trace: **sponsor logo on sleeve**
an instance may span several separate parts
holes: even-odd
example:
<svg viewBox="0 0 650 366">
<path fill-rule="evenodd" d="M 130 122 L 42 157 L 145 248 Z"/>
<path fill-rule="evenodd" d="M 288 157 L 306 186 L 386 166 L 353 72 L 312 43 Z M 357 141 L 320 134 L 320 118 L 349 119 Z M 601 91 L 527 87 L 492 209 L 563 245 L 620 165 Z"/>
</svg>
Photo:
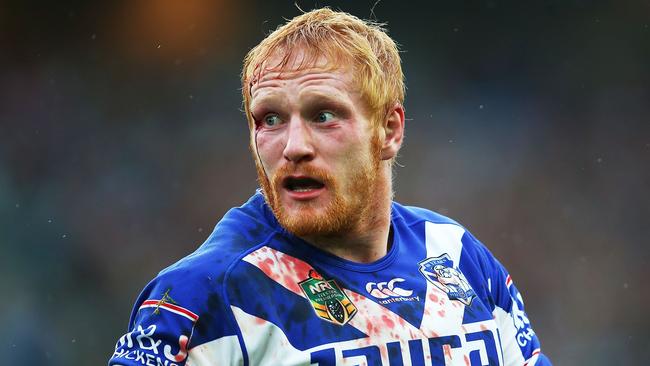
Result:
<svg viewBox="0 0 650 366">
<path fill-rule="evenodd" d="M 155 365 L 176 366 L 187 360 L 189 337 L 181 329 L 192 329 L 199 317 L 197 314 L 177 304 L 169 295 L 169 290 L 159 299 L 150 299 L 143 302 L 137 311 L 145 309 L 154 309 L 144 317 L 130 332 L 124 335 L 118 340 L 111 361 L 119 363 L 119 360 L 124 359 L 144 365 Z M 163 320 L 159 320 L 159 316 L 172 316 Z M 178 334 L 175 340 L 173 334 Z"/>
<path fill-rule="evenodd" d="M 121 358 L 137 362 L 143 365 L 155 365 L 176 366 L 180 363 L 186 360 L 187 356 L 188 337 L 184 335 L 179 335 L 177 350 L 174 352 L 171 345 L 165 344 L 156 335 L 157 325 L 153 324 L 145 328 L 139 325 L 131 332 L 126 334 L 119 339 L 112 357 L 113 362 Z"/>
<path fill-rule="evenodd" d="M 511 296 L 512 300 L 512 305 L 511 314 L 515 328 L 517 329 L 516 339 L 520 347 L 526 347 L 534 337 L 535 333 L 531 326 L 531 324 L 524 310 L 524 305 L 522 296 L 514 285 L 509 274 L 506 279 L 506 285 Z"/>
<path fill-rule="evenodd" d="M 456 300 L 468 306 L 476 296 L 475 292 L 471 287 L 463 274 L 455 266 L 447 253 L 440 256 L 425 259 L 419 263 L 419 269 L 423 276 L 431 283 L 439 289 L 447 293 L 450 300 Z"/>
<path fill-rule="evenodd" d="M 344 325 L 358 312 L 356 307 L 338 285 L 335 280 L 327 280 L 323 278 L 312 269 L 309 274 L 309 278 L 298 283 L 302 290 L 309 300 L 316 314 L 322 319 L 338 325 Z"/>
</svg>

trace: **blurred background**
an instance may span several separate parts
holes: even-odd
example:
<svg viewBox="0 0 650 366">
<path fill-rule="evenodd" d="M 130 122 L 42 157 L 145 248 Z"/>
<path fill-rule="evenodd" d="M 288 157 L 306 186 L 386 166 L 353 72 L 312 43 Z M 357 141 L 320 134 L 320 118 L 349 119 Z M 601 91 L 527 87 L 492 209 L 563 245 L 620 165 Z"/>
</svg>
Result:
<svg viewBox="0 0 650 366">
<path fill-rule="evenodd" d="M 105 365 L 118 338 L 125 332 L 133 302 L 144 285 L 161 270 L 200 245 L 226 210 L 245 201 L 256 189 L 254 169 L 247 146 L 247 126 L 241 110 L 239 75 L 243 55 L 279 24 L 300 13 L 292 1 L 147 0 L 143 1 L 0 1 L 0 303 L 0 363 L 10 365 Z M 510 271 L 524 297 L 544 352 L 558 365 L 650 365 L 649 267 L 650 187 L 650 3 L 646 1 L 496 1 L 377 1 L 334 2 L 296 1 L 305 10 L 325 5 L 388 23 L 391 36 L 401 44 L 407 84 L 407 135 L 396 172 L 396 199 L 435 210 L 462 222 L 497 255 Z"/>
</svg>

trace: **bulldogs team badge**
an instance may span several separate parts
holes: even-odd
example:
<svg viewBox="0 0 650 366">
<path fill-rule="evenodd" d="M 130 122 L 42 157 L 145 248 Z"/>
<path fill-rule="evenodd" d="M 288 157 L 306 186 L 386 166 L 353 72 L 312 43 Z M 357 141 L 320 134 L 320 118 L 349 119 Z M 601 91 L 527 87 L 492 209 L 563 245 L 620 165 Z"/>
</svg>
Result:
<svg viewBox="0 0 650 366">
<path fill-rule="evenodd" d="M 299 283 L 298 283 L 302 290 L 309 300 L 315 312 L 320 318 L 338 325 L 345 325 L 357 312 L 357 308 L 350 300 L 334 280 L 325 280 L 312 269 L 309 274 L 309 278 Z"/>
<path fill-rule="evenodd" d="M 439 289 L 447 293 L 450 300 L 456 300 L 468 306 L 476 296 L 475 290 L 473 290 L 464 276 L 458 269 L 454 268 L 453 262 L 446 253 L 438 257 L 427 258 L 419 263 L 419 270 L 427 280 Z"/>
</svg>

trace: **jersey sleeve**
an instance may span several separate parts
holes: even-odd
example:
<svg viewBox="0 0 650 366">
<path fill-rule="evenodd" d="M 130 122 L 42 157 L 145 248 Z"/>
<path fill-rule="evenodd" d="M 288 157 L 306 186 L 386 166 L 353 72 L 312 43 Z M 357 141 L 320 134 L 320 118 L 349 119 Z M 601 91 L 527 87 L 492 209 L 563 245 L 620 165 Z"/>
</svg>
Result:
<svg viewBox="0 0 650 366">
<path fill-rule="evenodd" d="M 493 314 L 498 324 L 503 352 L 504 364 L 522 366 L 550 366 L 551 362 L 545 355 L 541 353 L 540 342 L 525 311 L 523 298 L 506 269 L 489 251 L 485 246 L 472 237 L 479 245 L 485 267 L 486 275 L 488 279 L 488 293 L 494 305 Z"/>
<path fill-rule="evenodd" d="M 235 326 L 231 320 L 231 312 L 221 296 L 217 282 L 206 276 L 201 281 L 193 271 L 169 271 L 160 275 L 145 288 L 134 305 L 127 333 L 118 339 L 113 355 L 109 361 L 109 366 L 162 365 L 173 366 L 230 365 L 241 364 L 242 353 Z"/>
</svg>

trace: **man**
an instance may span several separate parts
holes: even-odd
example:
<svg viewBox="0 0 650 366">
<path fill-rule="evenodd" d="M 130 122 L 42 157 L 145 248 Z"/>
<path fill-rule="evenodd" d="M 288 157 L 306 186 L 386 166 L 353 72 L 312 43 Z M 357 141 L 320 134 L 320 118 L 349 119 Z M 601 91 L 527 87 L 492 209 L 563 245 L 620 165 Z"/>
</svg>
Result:
<svg viewBox="0 0 650 366">
<path fill-rule="evenodd" d="M 132 312 L 128 333 L 119 340 L 109 364 L 142 365 L 549 365 L 549 360 L 540 353 L 538 341 L 523 310 L 523 302 L 509 275 L 482 244 L 456 222 L 424 209 L 403 206 L 392 201 L 392 163 L 402 143 L 404 131 L 404 83 L 397 46 L 380 27 L 344 13 L 321 9 L 300 15 L 272 33 L 246 56 L 242 75 L 243 97 L 251 134 L 250 143 L 262 189 L 241 207 L 229 210 L 205 243 L 195 252 L 162 272 L 143 290 Z"/>
</svg>

